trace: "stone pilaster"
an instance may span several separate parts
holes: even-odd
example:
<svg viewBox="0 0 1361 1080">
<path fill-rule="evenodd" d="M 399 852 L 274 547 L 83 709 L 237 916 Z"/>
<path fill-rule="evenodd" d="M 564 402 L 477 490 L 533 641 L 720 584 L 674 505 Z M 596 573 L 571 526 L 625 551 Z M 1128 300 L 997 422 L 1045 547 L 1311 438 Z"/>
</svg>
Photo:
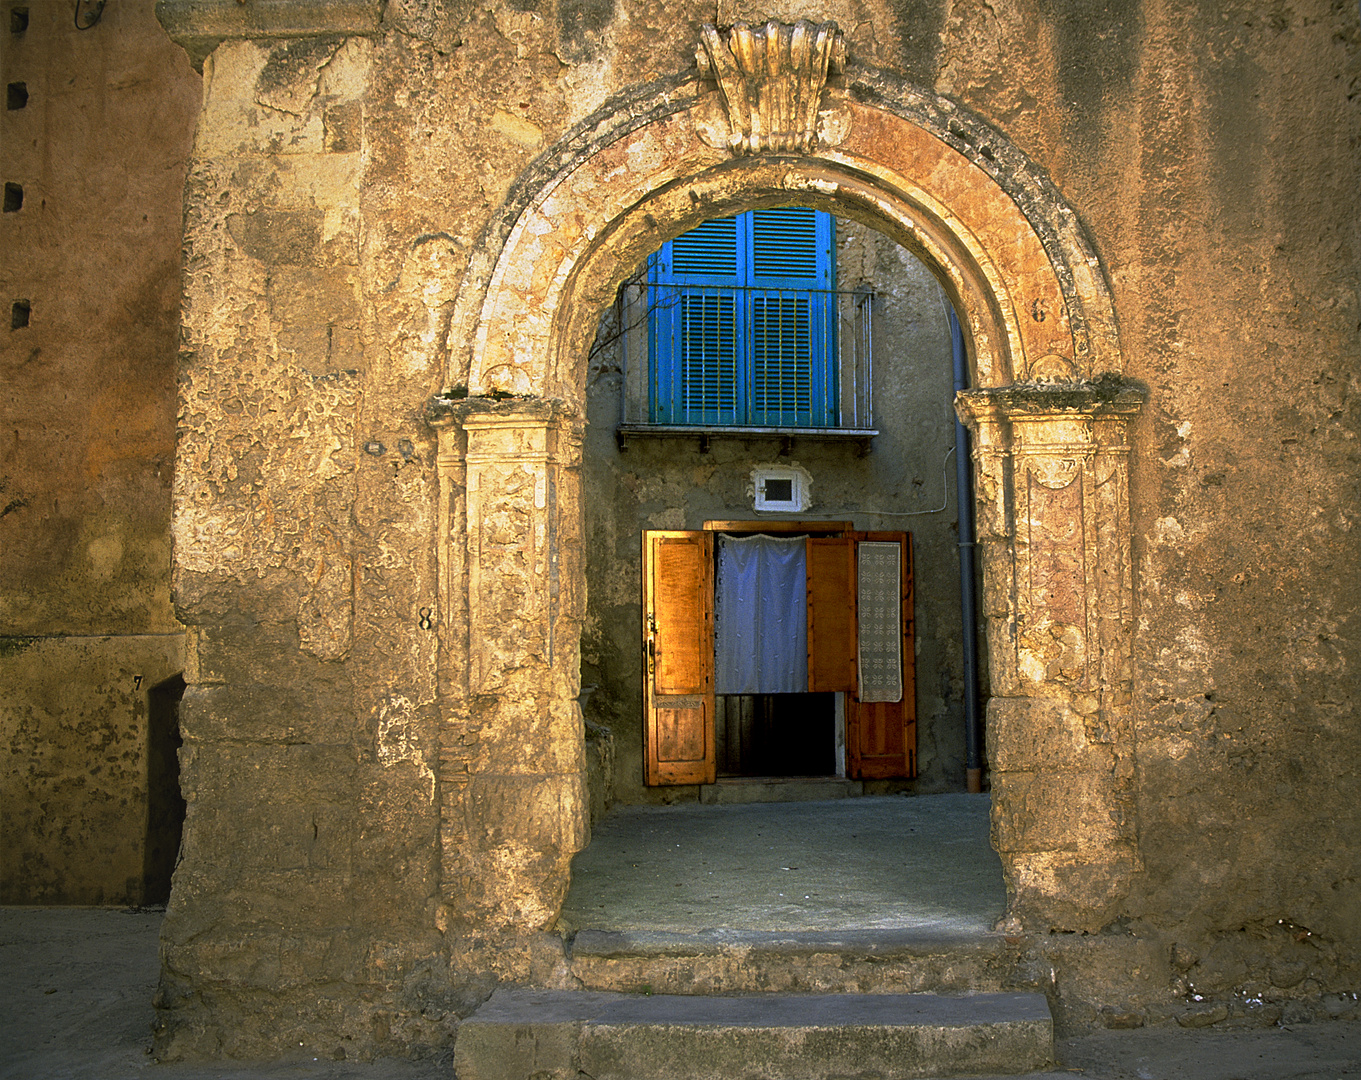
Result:
<svg viewBox="0 0 1361 1080">
<path fill-rule="evenodd" d="M 1127 427 L 1144 402 L 1142 390 L 1114 381 L 1017 385 L 964 392 L 957 408 L 974 435 L 979 531 L 986 588 L 992 698 L 988 708 L 988 751 L 994 794 L 994 841 L 1003 859 L 1013 900 L 1011 918 L 1033 928 L 1096 929 L 1108 920 L 1138 862 L 1137 825 L 1133 810 L 1133 735 L 1129 713 L 1133 634 Z"/>
<path fill-rule="evenodd" d="M 503 401 L 436 399 L 429 416 L 440 432 L 440 478 L 446 535 L 441 538 L 441 617 L 445 625 L 441 688 L 446 714 L 441 759 L 443 893 L 453 916 L 523 928 L 547 925 L 556 914 L 567 882 L 567 863 L 587 841 L 580 711 L 577 705 L 581 603 L 579 462 L 582 421 L 556 402 L 539 399 Z"/>
</svg>

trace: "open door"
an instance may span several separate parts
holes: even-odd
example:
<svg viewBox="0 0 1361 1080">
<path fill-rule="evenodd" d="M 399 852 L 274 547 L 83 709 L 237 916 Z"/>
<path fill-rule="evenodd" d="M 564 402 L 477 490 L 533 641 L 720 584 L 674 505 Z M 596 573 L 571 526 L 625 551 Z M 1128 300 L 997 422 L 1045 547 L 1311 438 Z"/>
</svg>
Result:
<svg viewBox="0 0 1361 1080">
<path fill-rule="evenodd" d="M 902 532 L 849 533 L 811 536 L 806 540 L 808 692 L 845 694 L 847 777 L 854 779 L 915 778 L 916 740 L 912 546 L 910 534 Z M 714 529 L 702 531 L 643 531 L 643 654 L 645 729 L 645 779 L 648 786 L 714 783 L 717 777 L 714 677 Z"/>
<path fill-rule="evenodd" d="M 813 692 L 850 692 L 856 688 L 856 550 L 854 540 L 849 536 L 809 536 L 806 541 L 807 595 L 808 691 Z"/>
<path fill-rule="evenodd" d="M 716 782 L 713 673 L 714 657 L 713 616 L 713 533 L 697 531 L 643 531 L 643 658 L 645 725 L 645 781 L 650 786 Z"/>
<path fill-rule="evenodd" d="M 856 689 L 848 695 L 846 712 L 847 774 L 854 779 L 916 778 L 915 652 L 912 547 L 910 534 L 902 532 L 855 533 L 857 586 L 858 676 Z M 897 606 L 897 619 L 893 619 L 892 607 Z"/>
</svg>

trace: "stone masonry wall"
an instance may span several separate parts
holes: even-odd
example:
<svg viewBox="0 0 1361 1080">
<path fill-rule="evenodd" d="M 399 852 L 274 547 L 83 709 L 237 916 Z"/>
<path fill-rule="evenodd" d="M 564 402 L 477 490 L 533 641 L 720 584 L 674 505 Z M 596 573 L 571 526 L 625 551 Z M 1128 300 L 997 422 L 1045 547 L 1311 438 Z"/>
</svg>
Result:
<svg viewBox="0 0 1361 1080">
<path fill-rule="evenodd" d="M 8 105 L 0 115 L 0 172 L 7 192 L 0 227 L 0 598 L 0 903 L 143 903 L 148 821 L 148 691 L 183 669 L 183 633 L 170 603 L 170 479 L 173 469 L 182 189 L 200 97 L 200 80 L 144 3 L 109 5 L 96 25 L 77 30 L 69 4 L 6 5 L 0 16 L 0 62 Z"/>
<path fill-rule="evenodd" d="M 576 535 L 581 513 L 574 402 L 456 400 L 431 428 L 422 408 L 446 383 L 446 360 L 471 353 L 475 321 L 452 317 L 461 280 L 484 273 L 503 209 L 552 164 L 538 154 L 617 93 L 691 71 L 693 45 L 713 6 L 517 4 L 458 10 L 414 0 L 318 5 L 312 29 L 262 27 L 234 3 L 162 2 L 163 21 L 204 19 L 206 93 L 186 196 L 186 276 L 174 525 L 176 611 L 192 629 L 184 713 L 187 839 L 165 930 L 164 1054 L 244 1054 L 285 1047 L 352 1056 L 438 1047 L 496 980 L 567 986 L 562 944 L 550 931 L 572 851 L 588 839 L 576 680 L 580 555 L 541 538 Z M 1112 287 L 1127 377 L 1147 387 L 1148 403 L 1132 428 L 1127 512 L 1133 527 L 1132 659 L 1101 657 L 1130 687 L 1108 750 L 1101 725 L 1059 730 L 1018 767 L 997 813 L 996 842 L 1033 852 L 1051 835 L 1095 830 L 1091 851 L 1118 847 L 1124 879 L 1098 904 L 1084 878 L 1072 904 L 1029 905 L 1022 934 L 1067 1024 L 1095 1023 L 1103 1002 L 1125 1018 L 1269 1019 L 1347 1009 L 1358 983 L 1356 633 L 1357 140 L 1361 138 L 1357 13 L 1350 3 L 1177 5 L 1008 2 L 794 6 L 772 14 L 838 19 L 852 59 L 930 89 L 999 128 L 1064 195 Z M 1045 749 L 1076 733 L 1111 795 L 1051 822 L 1026 808 L 1056 797 Z M 1105 461 L 1086 476 L 1102 529 L 1125 507 Z M 514 630 L 519 596 L 553 614 Z M 542 297 L 551 283 L 528 275 L 505 290 Z M 1019 720 L 1041 735 L 1047 712 L 1038 706 Z M 468 637 L 467 607 L 481 610 L 482 638 Z M 737 3 L 722 18 L 772 15 Z M 1021 318 L 1065 320 L 1040 304 Z M 1083 820 L 1092 804 L 1120 820 Z M 326 9 L 350 21 L 327 34 Z"/>
</svg>

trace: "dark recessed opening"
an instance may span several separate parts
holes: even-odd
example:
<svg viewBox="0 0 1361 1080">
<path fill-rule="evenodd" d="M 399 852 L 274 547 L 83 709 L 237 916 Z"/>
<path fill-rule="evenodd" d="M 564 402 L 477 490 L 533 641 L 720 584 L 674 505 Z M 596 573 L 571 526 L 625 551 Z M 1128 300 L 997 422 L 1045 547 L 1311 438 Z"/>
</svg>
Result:
<svg viewBox="0 0 1361 1080">
<path fill-rule="evenodd" d="M 29 323 L 31 311 L 31 306 L 29 300 L 14 300 L 12 307 L 11 328 L 16 329 L 27 327 Z"/>
<path fill-rule="evenodd" d="M 7 84 L 7 109 L 12 111 L 26 108 L 29 96 L 25 82 L 12 82 Z"/>
<path fill-rule="evenodd" d="M 831 693 L 791 693 L 787 694 L 718 695 L 715 702 L 717 771 L 720 776 L 828 776 L 836 772 L 835 729 L 835 695 Z"/>
<path fill-rule="evenodd" d="M 178 752 L 183 742 L 179 726 L 179 709 L 186 685 L 180 674 L 152 687 L 148 693 L 147 768 L 148 811 L 144 863 L 143 904 L 162 904 L 169 901 L 173 871 L 177 861 L 186 809 L 180 786 Z"/>
<path fill-rule="evenodd" d="M 768 502 L 793 502 L 792 479 L 785 479 L 767 478 L 765 482 L 765 497 Z"/>
<path fill-rule="evenodd" d="M 28 7 L 12 7 L 10 10 L 10 32 L 14 34 L 23 33 L 28 28 L 29 18 L 29 11 Z"/>
<path fill-rule="evenodd" d="M 3 205 L 3 212 L 17 212 L 23 206 L 23 190 L 22 185 L 6 182 L 4 186 Z"/>
</svg>

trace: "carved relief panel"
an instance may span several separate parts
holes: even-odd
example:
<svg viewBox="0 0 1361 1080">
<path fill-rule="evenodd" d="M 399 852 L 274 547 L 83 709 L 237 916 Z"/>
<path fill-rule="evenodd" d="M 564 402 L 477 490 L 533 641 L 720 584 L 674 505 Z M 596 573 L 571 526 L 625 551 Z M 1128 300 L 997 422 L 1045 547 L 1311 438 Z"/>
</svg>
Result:
<svg viewBox="0 0 1361 1080">
<path fill-rule="evenodd" d="M 1058 386 L 1033 384 L 961 394 L 959 410 L 974 431 L 979 475 L 979 538 L 994 600 L 1009 598 L 1004 622 L 1010 633 L 993 635 L 994 691 L 1007 696 L 1116 689 L 1123 669 L 1116 657 L 1128 654 L 1130 598 L 1126 425 L 1142 405 L 1142 394 L 1129 387 L 1095 390 L 1089 383 Z"/>
<path fill-rule="evenodd" d="M 443 544 L 445 619 L 452 623 L 465 616 L 469 630 L 466 653 L 468 688 L 474 693 L 492 693 L 506 690 L 515 673 L 531 667 L 553 668 L 561 620 L 577 618 L 570 566 L 564 567 L 558 524 L 561 514 L 579 509 L 575 464 L 579 460 L 580 424 L 564 418 L 557 403 L 538 400 L 501 405 L 449 405 L 440 425 L 446 450 L 441 456 L 451 534 Z M 466 578 L 466 611 L 459 612 L 458 576 Z M 458 501 L 464 503 L 463 521 L 456 520 Z"/>
</svg>

